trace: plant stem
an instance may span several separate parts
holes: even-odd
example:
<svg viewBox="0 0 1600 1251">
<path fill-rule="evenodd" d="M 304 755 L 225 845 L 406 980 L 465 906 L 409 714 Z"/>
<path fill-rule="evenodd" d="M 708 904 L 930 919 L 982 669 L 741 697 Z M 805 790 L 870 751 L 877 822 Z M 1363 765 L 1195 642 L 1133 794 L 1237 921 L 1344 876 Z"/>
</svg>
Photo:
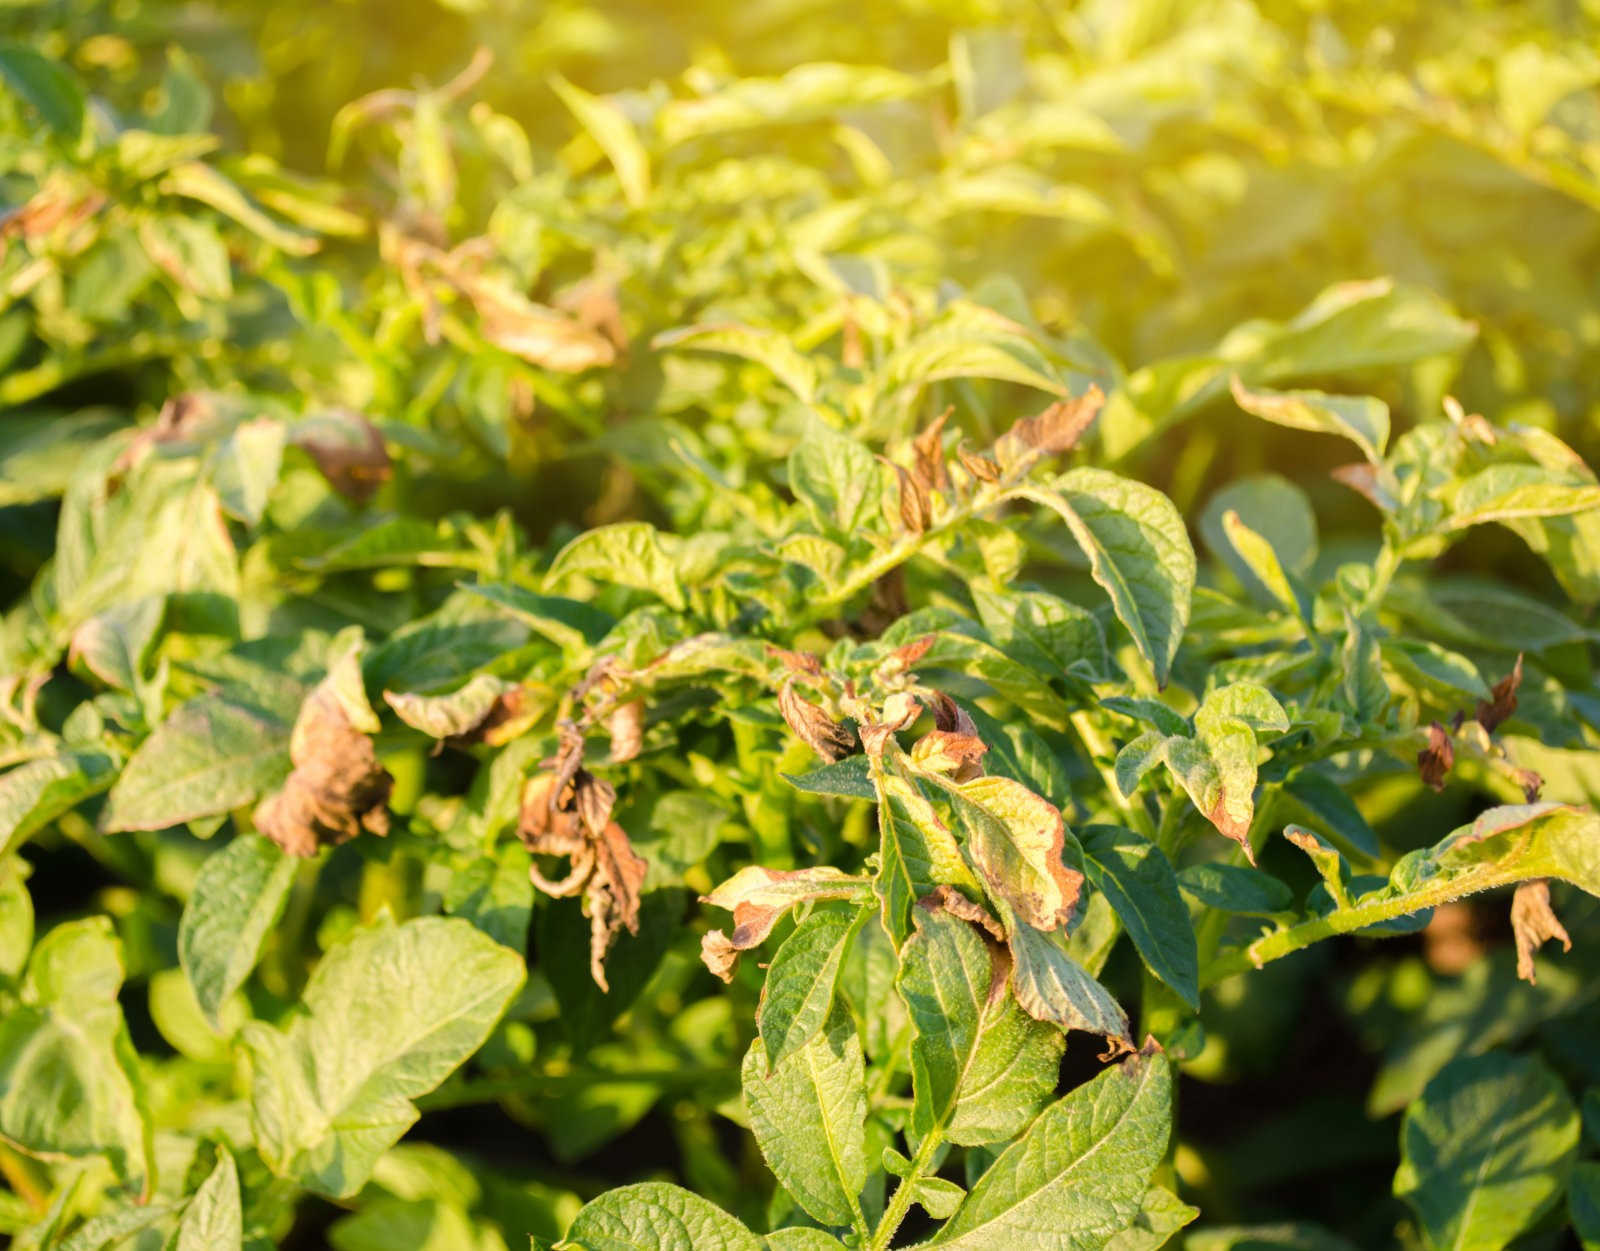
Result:
<svg viewBox="0 0 1600 1251">
<path fill-rule="evenodd" d="M 1447 903 L 1471 894 L 1515 883 L 1535 875 L 1491 862 L 1405 894 L 1362 903 L 1265 934 L 1245 946 L 1224 952 L 1203 972 L 1201 982 L 1203 987 L 1294 953 L 1328 937 L 1348 933 Z"/>
<path fill-rule="evenodd" d="M 1091 763 L 1099 774 L 1107 793 L 1122 812 L 1133 829 L 1153 841 L 1157 841 L 1157 833 L 1147 811 L 1135 799 L 1124 797 L 1117 783 L 1113 766 L 1109 763 L 1115 756 L 1110 744 L 1085 710 L 1080 709 L 1070 714 L 1070 724 L 1080 740 Z"/>
<path fill-rule="evenodd" d="M 867 1251 L 884 1251 L 892 1241 L 915 1196 L 916 1187 L 943 1141 L 942 1127 L 936 1126 L 928 1132 L 922 1141 L 907 1173 L 900 1181 L 876 1230 L 866 1243 Z"/>
<path fill-rule="evenodd" d="M 49 1207 L 49 1185 L 38 1180 L 34 1167 L 30 1161 L 0 1143 L 0 1175 L 17 1195 L 37 1214 L 42 1214 Z"/>
</svg>

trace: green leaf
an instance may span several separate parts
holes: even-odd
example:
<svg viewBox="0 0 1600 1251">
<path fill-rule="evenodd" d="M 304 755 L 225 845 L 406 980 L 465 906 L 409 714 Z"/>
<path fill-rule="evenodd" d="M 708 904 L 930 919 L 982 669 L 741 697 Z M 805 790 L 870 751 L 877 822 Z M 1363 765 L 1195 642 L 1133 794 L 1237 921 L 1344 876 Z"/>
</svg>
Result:
<svg viewBox="0 0 1600 1251">
<path fill-rule="evenodd" d="M 1381 464 L 1390 433 L 1390 416 L 1387 404 L 1373 396 L 1340 396 L 1312 390 L 1276 391 L 1263 388 L 1246 388 L 1236 376 L 1231 383 L 1233 397 L 1241 408 L 1255 416 L 1282 426 L 1339 436 L 1354 442 L 1370 463 Z"/>
<path fill-rule="evenodd" d="M 301 1010 L 282 1030 L 261 1022 L 249 1022 L 241 1033 L 253 1067 L 252 1116 L 258 1147 L 273 1172 L 330 1197 L 347 1197 L 362 1187 L 376 1161 L 418 1118 L 413 1099 L 432 1090 L 480 1046 L 521 987 L 526 973 L 522 956 L 497 944 L 462 919 L 428 917 L 361 931 L 322 958 L 302 995 Z"/>
<path fill-rule="evenodd" d="M 1187 1236 L 1184 1251 L 1361 1251 L 1355 1245 L 1315 1225 L 1298 1223 L 1210 1228 L 1197 1231 Z"/>
<path fill-rule="evenodd" d="M 853 914 L 834 909 L 819 909 L 800 923 L 778 948 L 769 966 L 757 1018 L 760 1033 L 769 1065 L 778 1066 L 793 1052 L 807 1044 L 823 1028 L 831 1012 L 835 990 L 845 950 L 867 911 L 859 910 Z"/>
<path fill-rule="evenodd" d="M 462 589 L 498 605 L 567 652 L 580 653 L 603 639 L 616 623 L 609 615 L 587 603 L 562 597 L 541 595 L 522 587 L 508 584 L 465 584 Z"/>
<path fill-rule="evenodd" d="M 242 835 L 207 858 L 196 877 L 192 893 L 184 907 L 178 930 L 178 957 L 198 1004 L 214 1028 L 220 1028 L 218 1015 L 225 1000 L 242 985 L 254 967 L 266 937 L 280 917 L 296 872 L 296 862 L 269 840 L 257 834 Z"/>
<path fill-rule="evenodd" d="M 110 756 L 101 751 L 68 751 L 26 762 L 0 776 L 0 856 L 8 855 L 30 836 L 85 800 L 106 790 L 116 781 L 116 764 Z"/>
<path fill-rule="evenodd" d="M 135 1055 L 117 998 L 125 975 L 121 949 L 109 918 L 100 916 L 58 925 L 36 944 L 28 965 L 19 1003 L 0 1017 L 0 1140 L 48 1161 L 99 1154 L 107 1158 L 118 1179 L 142 1197 L 149 1197 L 155 1182 L 152 1130 Z"/>
<path fill-rule="evenodd" d="M 639 208 L 649 199 L 651 187 L 649 159 L 633 125 L 624 112 L 614 102 L 585 92 L 558 75 L 551 78 L 552 88 L 606 155 L 616 172 L 625 199 L 632 208 Z"/>
<path fill-rule="evenodd" d="M 467 734 L 482 724 L 505 695 L 522 689 L 519 685 L 490 674 L 478 674 L 457 690 L 444 694 L 428 696 L 409 692 L 384 691 L 383 698 L 405 724 L 432 738 L 443 739 Z"/>
<path fill-rule="evenodd" d="M 583 1206 L 556 1251 L 763 1251 L 761 1240 L 729 1214 L 708 1201 L 684 1189 L 666 1183 L 653 1182 L 617 1187 Z"/>
<path fill-rule="evenodd" d="M 573 574 L 653 593 L 671 608 L 682 612 L 687 603 L 671 557 L 660 533 L 650 523 L 634 521 L 617 523 L 589 530 L 568 544 L 554 559 L 546 576 L 546 586 L 556 587 Z"/>
<path fill-rule="evenodd" d="M 1093 887 L 1106 894 L 1148 968 L 1198 1012 L 1198 950 L 1188 910 L 1180 895 L 1178 880 L 1168 859 L 1155 844 L 1128 830 L 1110 826 L 1090 826 L 1078 831 L 1085 871 Z"/>
<path fill-rule="evenodd" d="M 786 335 L 775 331 L 734 324 L 707 324 L 683 327 L 663 332 L 652 339 L 652 346 L 658 350 L 684 348 L 732 355 L 761 365 L 808 407 L 816 402 L 819 383 L 816 367 L 811 358 L 800 353 Z"/>
<path fill-rule="evenodd" d="M 1173 1234 L 1200 1216 L 1200 1210 L 1185 1203 L 1169 1190 L 1159 1185 L 1151 1188 L 1144 1198 L 1141 1210 L 1133 1225 L 1115 1236 L 1106 1245 L 1106 1251 L 1155 1251 L 1167 1245 Z"/>
<path fill-rule="evenodd" d="M 1285 883 L 1259 870 L 1244 866 L 1221 863 L 1201 863 L 1187 866 L 1175 875 L 1180 890 L 1204 906 L 1244 914 L 1267 915 L 1288 910 L 1293 904 L 1293 894 Z"/>
<path fill-rule="evenodd" d="M 25 877 L 26 863 L 19 857 L 0 858 L 0 979 L 13 980 L 21 975 L 32 947 L 34 935 L 34 910 Z"/>
<path fill-rule="evenodd" d="M 1171 1073 L 1164 1055 L 1141 1053 L 1105 1071 L 1044 1111 L 1022 1137 L 1008 1148 L 979 1179 L 960 1208 L 929 1245 L 979 1251 L 1000 1247 L 1027 1247 L 1043 1251 L 1097 1251 L 1139 1220 L 1151 1175 L 1164 1154 L 1171 1126 Z"/>
<path fill-rule="evenodd" d="M 836 431 L 817 418 L 791 453 L 788 462 L 789 486 L 809 510 L 820 527 L 849 537 L 877 516 L 881 491 L 880 466 L 864 444 Z"/>
<path fill-rule="evenodd" d="M 172 1251 L 236 1251 L 243 1245 L 243 1222 L 238 1175 L 232 1158 L 227 1151 L 219 1149 L 217 1164 L 190 1201 L 180 1222 Z"/>
<path fill-rule="evenodd" d="M 460 1205 L 433 1198 L 401 1199 L 384 1196 L 365 1203 L 353 1214 L 340 1219 L 328 1229 L 327 1239 L 334 1251 L 481 1251 L 504 1247 L 504 1243 L 479 1243 L 470 1218 Z"/>
<path fill-rule="evenodd" d="M 1530 518 L 1558 517 L 1600 508 L 1600 484 L 1559 480 L 1541 466 L 1521 464 L 1497 464 L 1484 469 L 1466 478 L 1455 487 L 1451 510 L 1444 528 L 1455 530 L 1489 522 L 1507 522 Z"/>
<path fill-rule="evenodd" d="M 259 526 L 264 516 L 269 498 L 278 482 L 288 435 L 283 423 L 269 417 L 240 423 L 217 450 L 212 469 L 212 480 L 224 509 L 232 516 L 252 527 Z"/>
<path fill-rule="evenodd" d="M 860 1223 L 858 1197 L 869 1173 L 865 1134 L 867 1103 L 861 1046 L 848 1015 L 841 1012 L 820 1032 L 778 1066 L 769 1066 L 760 1038 L 755 1041 L 745 1058 L 741 1076 L 751 1127 L 769 1168 L 805 1211 L 824 1224 L 838 1226 Z"/>
<path fill-rule="evenodd" d="M 766 1251 L 845 1251 L 845 1245 L 832 1235 L 820 1229 L 801 1226 L 777 1230 L 765 1235 Z"/>
<path fill-rule="evenodd" d="M 872 886 L 881 903 L 884 928 L 898 950 L 911 931 L 911 910 L 914 904 L 942 883 L 967 888 L 973 896 L 981 892 L 961 853 L 960 846 L 913 781 L 904 775 L 876 772 L 875 779 L 879 801 L 880 864 Z"/>
<path fill-rule="evenodd" d="M 147 664 L 166 616 L 167 596 L 159 594 L 118 602 L 85 621 L 73 633 L 69 657 L 110 688 L 133 693 L 138 690 Z"/>
<path fill-rule="evenodd" d="M 1568 1197 L 1568 1207 L 1572 1226 L 1582 1245 L 1583 1251 L 1600 1251 L 1600 1162 L 1584 1161 L 1575 1166 L 1571 1176 Z"/>
<path fill-rule="evenodd" d="M 148 257 L 182 289 L 202 299 L 220 301 L 229 299 L 233 292 L 232 272 L 226 244 L 216 226 L 206 219 L 171 215 L 144 218 L 139 225 L 139 239 Z"/>
<path fill-rule="evenodd" d="M 849 798 L 875 800 L 877 796 L 865 755 L 856 755 L 800 775 L 780 774 L 785 780 L 798 789 L 808 793 Z"/>
<path fill-rule="evenodd" d="M 288 727 L 260 709 L 210 693 L 188 701 L 171 714 L 135 752 L 110 792 L 99 825 L 107 833 L 135 830 L 158 830 L 197 818 L 227 812 L 254 801 L 278 787 L 290 771 Z"/>
<path fill-rule="evenodd" d="M 76 140 L 82 133 L 86 107 L 86 94 L 74 76 L 59 60 L 45 56 L 31 48 L 15 44 L 0 45 L 0 78 L 12 92 L 35 109 L 49 128 L 65 139 Z"/>
<path fill-rule="evenodd" d="M 1168 498 L 1155 489 L 1100 469 L 1078 468 L 1059 476 L 1049 488 L 1015 487 L 1009 494 L 1045 506 L 1060 515 L 1089 561 L 1093 578 L 1108 594 L 1117 617 L 1128 630 L 1141 654 L 1152 664 L 1158 683 L 1165 684 L 1188 619 L 1196 572 L 1195 557 L 1182 518 Z"/>
<path fill-rule="evenodd" d="M 1012 591 L 974 585 L 970 589 L 987 633 L 1010 657 L 1048 677 L 1074 670 L 1097 676 L 1107 671 L 1105 636 L 1097 619 L 1085 609 L 1042 591 Z"/>
<path fill-rule="evenodd" d="M 453 876 L 444 895 L 444 908 L 450 914 L 464 918 L 497 942 L 515 951 L 526 951 L 535 892 L 529 877 L 530 854 L 519 843 L 507 842 L 491 854 L 480 856 Z"/>
<path fill-rule="evenodd" d="M 1412 1208 L 1432 1246 L 1462 1251 L 1500 1251 L 1533 1226 L 1560 1197 L 1575 1158 L 1579 1134 L 1578 1115 L 1560 1080 L 1536 1058 L 1492 1053 L 1453 1061 L 1428 1083 L 1419 1101 L 1408 1107 L 1401 1129 L 1401 1164 L 1395 1176 L 1394 1192 Z"/>
<path fill-rule="evenodd" d="M 918 1140 L 938 1128 L 949 1141 L 968 1146 L 1007 1140 L 1022 1129 L 1054 1091 L 1065 1040 L 1059 1031 L 1024 1014 L 1009 995 L 992 993 L 993 965 L 987 945 L 972 927 L 944 910 L 917 909 L 916 931 L 903 946 L 898 987 L 916 1032 L 912 1047 L 914 1106 L 911 1125 Z"/>
</svg>

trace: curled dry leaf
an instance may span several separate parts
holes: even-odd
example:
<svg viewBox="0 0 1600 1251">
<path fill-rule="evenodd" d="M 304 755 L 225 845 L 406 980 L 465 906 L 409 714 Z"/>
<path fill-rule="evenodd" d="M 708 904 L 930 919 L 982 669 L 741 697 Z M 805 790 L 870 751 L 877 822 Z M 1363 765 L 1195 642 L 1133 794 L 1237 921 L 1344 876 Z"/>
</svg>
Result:
<svg viewBox="0 0 1600 1251">
<path fill-rule="evenodd" d="M 297 424 L 290 432 L 291 440 L 310 456 L 334 490 L 346 498 L 358 503 L 366 502 L 392 474 L 392 465 L 381 434 L 375 425 L 364 416 L 349 410 L 332 410 L 308 418 Z"/>
<path fill-rule="evenodd" d="M 940 909 L 983 930 L 996 943 L 1004 946 L 1006 939 L 1004 927 L 986 909 L 959 892 L 955 887 L 948 884 L 940 884 L 928 895 L 918 901 L 918 906 L 930 910 Z"/>
<path fill-rule="evenodd" d="M 913 439 L 914 466 L 913 473 L 920 485 L 928 492 L 943 491 L 949 486 L 949 478 L 944 455 L 942 437 L 944 426 L 954 410 L 948 407 Z"/>
<path fill-rule="evenodd" d="M 907 692 L 896 692 L 884 702 L 880 720 L 869 720 L 862 724 L 859 731 L 862 743 L 870 756 L 876 757 L 881 755 L 895 733 L 909 726 L 920 713 L 920 705 L 914 696 Z"/>
<path fill-rule="evenodd" d="M 341 697 L 338 675 L 329 674 L 303 702 L 292 733 L 290 751 L 293 770 L 281 789 L 258 804 L 255 814 L 255 827 L 289 854 L 304 857 L 314 855 L 321 846 L 344 843 L 364 831 L 383 837 L 389 830 L 388 802 L 394 779 L 379 763 L 371 739 L 352 722 L 345 699 Z"/>
<path fill-rule="evenodd" d="M 569 874 L 554 882 L 545 878 L 536 863 L 530 867 L 530 878 L 536 887 L 553 898 L 582 894 L 583 908 L 591 923 L 590 973 L 602 991 L 609 991 L 603 960 L 619 929 L 638 933 L 640 894 L 649 864 L 634 853 L 626 833 L 610 816 L 615 800 L 615 788 L 579 767 L 564 777 L 561 772 L 542 773 L 530 779 L 524 789 L 518 835 L 533 854 L 569 858 Z"/>
<path fill-rule="evenodd" d="M 1417 762 L 1420 775 L 1424 783 L 1436 792 L 1442 791 L 1447 777 L 1454 763 L 1454 747 L 1449 733 L 1435 721 L 1428 728 L 1428 745 L 1418 753 Z"/>
<path fill-rule="evenodd" d="M 926 531 L 932 520 L 932 509 L 931 498 L 927 488 L 916 475 L 897 463 L 885 461 L 895 473 L 898 485 L 898 515 L 901 526 L 909 533 L 920 535 Z"/>
<path fill-rule="evenodd" d="M 912 746 L 911 757 L 913 762 L 922 769 L 951 775 L 958 782 L 964 782 L 982 776 L 981 758 L 988 750 L 987 745 L 975 735 L 950 731 L 936 730 L 925 735 Z"/>
<path fill-rule="evenodd" d="M 971 477 L 980 482 L 992 484 L 998 482 L 1000 475 L 1000 467 L 994 460 L 981 453 L 969 452 L 964 445 L 957 445 L 957 457 L 961 464 Z"/>
<path fill-rule="evenodd" d="M 521 686 L 487 674 L 479 674 L 459 690 L 443 695 L 422 695 L 410 692 L 384 691 L 383 698 L 403 722 L 434 738 L 459 744 L 482 743 L 497 745 L 514 736 L 526 726 L 526 690 Z"/>
<path fill-rule="evenodd" d="M 779 691 L 778 700 L 779 709 L 791 730 L 827 762 L 834 763 L 850 754 L 856 743 L 849 730 L 835 721 L 820 707 L 808 701 L 796 691 L 793 679 L 785 682 Z"/>
<path fill-rule="evenodd" d="M 1517 784 L 1522 788 L 1526 802 L 1533 803 L 1539 800 L 1544 783 L 1543 776 L 1534 770 L 1519 768 L 1513 768 L 1513 776 Z"/>
<path fill-rule="evenodd" d="M 1548 879 L 1535 879 L 1518 884 L 1513 897 L 1511 918 L 1517 954 L 1517 977 L 1536 984 L 1533 955 L 1543 943 L 1552 939 L 1560 941 L 1567 952 L 1572 948 L 1571 939 L 1552 909 Z"/>
<path fill-rule="evenodd" d="M 733 913 L 734 925 L 731 936 L 712 930 L 702 939 L 702 958 L 710 971 L 725 982 L 730 981 L 740 953 L 763 943 L 782 916 L 794 905 L 808 901 L 856 898 L 871 890 L 869 879 L 847 876 L 835 867 L 820 867 L 788 871 L 774 870 L 752 865 L 742 869 L 700 901 Z"/>
<path fill-rule="evenodd" d="M 976 725 L 968 713 L 950 697 L 944 693 L 936 690 L 927 692 L 930 698 L 931 710 L 937 730 L 944 732 L 975 736 L 979 734 Z"/>
<path fill-rule="evenodd" d="M 1039 459 L 1071 450 L 1099 413 L 1105 398 L 1099 386 L 1091 386 L 1082 396 L 1054 403 L 1036 416 L 1020 419 L 996 441 L 993 451 L 1000 467 L 1007 474 L 1019 473 Z"/>
<path fill-rule="evenodd" d="M 1491 733 L 1514 714 L 1518 706 L 1517 693 L 1523 674 L 1523 656 L 1519 653 L 1512 672 L 1491 687 L 1491 700 L 1479 702 L 1475 717 L 1487 733 Z"/>
<path fill-rule="evenodd" d="M 891 673 L 904 671 L 913 668 L 932 648 L 937 640 L 936 634 L 928 634 L 901 646 L 893 652 L 884 666 L 884 670 Z"/>
<path fill-rule="evenodd" d="M 606 727 L 611 738 L 610 756 L 613 763 L 621 763 L 637 758 L 642 747 L 645 712 L 644 701 L 636 699 L 620 705 L 611 712 L 606 720 Z"/>
<path fill-rule="evenodd" d="M 814 653 L 792 651 L 769 644 L 765 647 L 767 655 L 777 660 L 792 674 L 811 676 L 819 676 L 821 672 L 821 661 Z"/>
</svg>

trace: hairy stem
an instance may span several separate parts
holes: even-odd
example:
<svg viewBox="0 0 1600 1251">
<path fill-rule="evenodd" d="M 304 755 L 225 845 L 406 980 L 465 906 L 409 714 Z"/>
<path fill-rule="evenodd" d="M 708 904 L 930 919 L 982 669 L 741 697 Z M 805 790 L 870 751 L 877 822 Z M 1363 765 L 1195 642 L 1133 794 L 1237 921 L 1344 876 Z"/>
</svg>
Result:
<svg viewBox="0 0 1600 1251">
<path fill-rule="evenodd" d="M 886 1251 L 914 1200 L 917 1184 L 927 1172 L 943 1140 L 942 1127 L 935 1126 L 924 1138 L 905 1176 L 901 1179 L 877 1228 L 866 1243 L 867 1251 Z"/>
</svg>

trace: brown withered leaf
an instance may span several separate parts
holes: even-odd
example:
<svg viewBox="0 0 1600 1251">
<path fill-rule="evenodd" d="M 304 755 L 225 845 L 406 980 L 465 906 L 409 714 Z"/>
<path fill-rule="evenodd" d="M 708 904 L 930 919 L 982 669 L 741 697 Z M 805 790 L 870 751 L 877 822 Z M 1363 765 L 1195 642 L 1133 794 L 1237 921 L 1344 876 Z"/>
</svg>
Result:
<svg viewBox="0 0 1600 1251">
<path fill-rule="evenodd" d="M 937 641 L 937 635 L 929 634 L 921 637 L 896 649 L 889 658 L 891 663 L 888 667 L 891 672 L 902 672 L 912 668 L 925 657 Z"/>
<path fill-rule="evenodd" d="M 610 758 L 615 763 L 622 763 L 637 758 L 642 747 L 645 716 L 644 700 L 636 699 L 620 705 L 613 710 L 606 719 L 606 726 L 611 739 Z"/>
<path fill-rule="evenodd" d="M 553 302 L 555 308 L 573 317 L 580 326 L 603 335 L 618 352 L 625 351 L 628 345 L 628 337 L 622 319 L 617 278 L 612 274 L 602 272 L 592 274 L 561 293 Z"/>
<path fill-rule="evenodd" d="M 1357 462 L 1336 467 L 1329 472 L 1330 477 L 1361 495 L 1376 508 L 1386 511 L 1394 507 L 1395 503 L 1380 486 L 1376 468 L 1368 462 Z"/>
<path fill-rule="evenodd" d="M 1449 733 L 1437 722 L 1432 722 L 1428 729 L 1428 745 L 1417 755 L 1417 763 L 1420 775 L 1424 783 L 1436 792 L 1441 792 L 1444 788 L 1447 776 L 1454 765 L 1454 747 Z"/>
<path fill-rule="evenodd" d="M 1514 894 L 1511 909 L 1511 920 L 1516 948 L 1518 978 L 1536 984 L 1534 954 L 1543 943 L 1552 939 L 1560 941 L 1567 952 L 1572 949 L 1572 941 L 1551 907 L 1548 879 L 1535 879 L 1519 884 Z"/>
<path fill-rule="evenodd" d="M 993 452 L 1002 470 L 1008 474 L 1018 473 L 1039 459 L 1071 450 L 1099 413 L 1105 398 L 1099 387 L 1092 385 L 1083 395 L 1054 403 L 1036 416 L 1020 419 L 996 441 Z"/>
<path fill-rule="evenodd" d="M 948 733 L 955 733 L 977 737 L 978 730 L 970 715 L 945 693 L 935 690 L 926 692 L 930 699 L 932 713 L 938 730 Z"/>
<path fill-rule="evenodd" d="M 998 920 L 979 904 L 969 899 L 954 887 L 948 884 L 940 884 L 929 894 L 918 901 L 918 906 L 928 910 L 941 909 L 962 920 L 979 927 L 996 943 L 1004 946 L 1006 942 L 1005 930 Z"/>
<path fill-rule="evenodd" d="M 1518 785 L 1522 788 L 1526 802 L 1531 803 L 1536 802 L 1540 797 L 1544 783 L 1542 776 L 1534 770 L 1519 768 L 1513 768 L 1513 775 Z"/>
<path fill-rule="evenodd" d="M 1471 903 L 1463 900 L 1447 902 L 1438 906 L 1422 934 L 1424 960 L 1433 971 L 1442 975 L 1451 976 L 1463 973 L 1482 958 L 1486 949 L 1477 932 L 1476 915 Z"/>
<path fill-rule="evenodd" d="M 766 644 L 766 654 L 780 662 L 790 673 L 807 676 L 819 676 L 821 672 L 821 661 L 814 653 L 791 651 L 770 644 Z"/>
<path fill-rule="evenodd" d="M 796 691 L 793 679 L 785 681 L 779 692 L 778 700 L 779 709 L 791 730 L 827 762 L 834 763 L 850 754 L 856 742 L 848 729 L 832 719 L 822 708 L 808 701 Z"/>
<path fill-rule="evenodd" d="M 569 874 L 555 881 L 545 878 L 537 863 L 530 866 L 530 879 L 540 891 L 557 898 L 582 893 L 583 909 L 591 925 L 590 959 L 591 975 L 602 991 L 608 991 L 603 959 L 620 929 L 638 933 L 640 894 L 648 868 L 647 862 L 634 853 L 625 831 L 609 817 L 615 798 L 614 787 L 577 767 L 565 781 L 558 772 L 538 773 L 525 784 L 518 834 L 532 854 L 569 858 Z"/>
<path fill-rule="evenodd" d="M 875 757 L 880 755 L 895 733 L 909 726 L 916 718 L 920 711 L 920 703 L 908 692 L 897 692 L 884 701 L 880 720 L 869 720 L 860 726 L 859 732 L 862 743 L 869 755 Z"/>
<path fill-rule="evenodd" d="M 1523 655 L 1519 653 L 1512 672 L 1491 687 L 1491 700 L 1478 702 L 1476 718 L 1487 733 L 1491 733 L 1514 714 L 1518 706 L 1517 692 L 1523 678 Z"/>
<path fill-rule="evenodd" d="M 312 857 L 322 846 L 342 844 L 364 831 L 383 837 L 389 832 L 388 802 L 394 779 L 378 761 L 371 738 L 353 725 L 331 677 L 319 684 L 303 702 L 292 733 L 290 751 L 293 769 L 282 788 L 259 803 L 254 816 L 256 828 L 290 855 Z"/>
<path fill-rule="evenodd" d="M 884 463 L 894 471 L 898 486 L 898 514 L 901 525 L 909 533 L 919 535 L 926 531 L 932 520 L 931 500 L 926 486 L 912 473 L 898 463 L 884 459 Z"/>
<path fill-rule="evenodd" d="M 925 735 L 912 746 L 911 757 L 913 761 L 921 769 L 949 774 L 959 783 L 984 775 L 980 761 L 989 748 L 977 735 L 937 729 Z"/>
<path fill-rule="evenodd" d="M 953 406 L 947 408 L 913 439 L 914 466 L 913 471 L 919 483 L 929 492 L 944 491 L 949 485 L 949 478 L 943 448 L 942 436 L 944 427 L 954 410 Z"/>
<path fill-rule="evenodd" d="M 392 475 L 392 465 L 381 434 L 375 425 L 364 416 L 349 410 L 332 410 L 303 420 L 291 429 L 291 440 L 310 456 L 335 491 L 356 503 L 365 503 Z"/>
<path fill-rule="evenodd" d="M 733 913 L 734 928 L 730 937 L 714 930 L 702 939 L 702 958 L 710 971 L 725 982 L 730 981 L 740 953 L 761 944 L 771 933 L 780 918 L 795 904 L 815 900 L 856 898 L 871 891 L 869 879 L 847 876 L 834 867 L 821 867 L 787 871 L 773 870 L 754 865 L 743 868 L 700 901 Z"/>
<path fill-rule="evenodd" d="M 956 450 L 957 457 L 963 467 L 975 480 L 990 484 L 998 482 L 1000 475 L 1000 467 L 994 460 L 981 453 L 969 452 L 962 443 Z"/>
</svg>

